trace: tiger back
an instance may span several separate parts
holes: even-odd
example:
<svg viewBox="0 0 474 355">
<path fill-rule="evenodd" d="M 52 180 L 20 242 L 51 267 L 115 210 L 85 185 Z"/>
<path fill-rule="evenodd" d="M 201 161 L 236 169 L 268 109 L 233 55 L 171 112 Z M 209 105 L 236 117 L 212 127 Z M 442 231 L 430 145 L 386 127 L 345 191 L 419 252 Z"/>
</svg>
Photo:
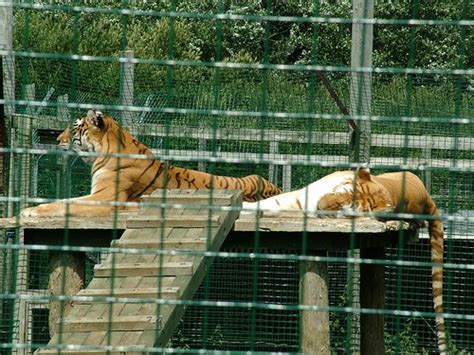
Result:
<svg viewBox="0 0 474 355">
<path fill-rule="evenodd" d="M 281 193 L 281 189 L 264 178 L 257 175 L 251 175 L 240 178 L 214 175 L 199 171 L 174 166 L 156 159 L 150 149 L 140 142 L 125 129 L 120 126 L 112 117 L 90 110 L 85 117 L 77 120 L 71 132 L 67 129 L 58 136 L 58 144 L 64 148 L 69 147 L 65 142 L 72 137 L 72 149 L 81 154 L 84 160 L 92 164 L 91 171 L 92 179 L 91 194 L 77 198 L 41 205 L 23 210 L 22 216 L 58 215 L 63 216 L 67 213 L 71 215 L 107 215 L 119 207 L 115 207 L 111 204 L 99 204 L 92 206 L 78 204 L 71 204 L 66 208 L 66 202 L 84 201 L 93 202 L 138 202 L 141 196 L 160 188 L 203 189 L 234 189 L 242 191 L 244 201 L 254 201 Z"/>
</svg>

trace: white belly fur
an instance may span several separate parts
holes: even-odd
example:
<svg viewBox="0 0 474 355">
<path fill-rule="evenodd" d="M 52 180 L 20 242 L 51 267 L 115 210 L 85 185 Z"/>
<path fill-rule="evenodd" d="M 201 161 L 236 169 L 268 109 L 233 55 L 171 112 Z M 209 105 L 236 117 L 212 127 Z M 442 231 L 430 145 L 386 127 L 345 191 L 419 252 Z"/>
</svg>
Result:
<svg viewBox="0 0 474 355">
<path fill-rule="evenodd" d="M 326 193 L 349 192 L 353 192 L 354 171 L 343 171 L 330 174 L 316 181 L 301 189 L 285 193 L 257 202 L 243 202 L 242 211 L 244 212 L 260 210 L 265 211 L 276 211 L 299 210 L 303 209 L 309 212 L 315 212 L 319 201 Z"/>
</svg>

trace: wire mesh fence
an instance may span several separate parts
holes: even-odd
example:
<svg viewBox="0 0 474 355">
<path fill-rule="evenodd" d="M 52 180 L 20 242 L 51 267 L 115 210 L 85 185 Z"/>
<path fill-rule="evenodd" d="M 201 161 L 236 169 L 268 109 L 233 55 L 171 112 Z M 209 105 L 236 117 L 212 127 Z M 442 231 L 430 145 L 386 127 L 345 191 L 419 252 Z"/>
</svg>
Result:
<svg viewBox="0 0 474 355">
<path fill-rule="evenodd" d="M 444 313 L 448 353 L 473 352 L 472 267 L 474 150 L 472 25 L 469 1 L 447 1 L 436 6 L 422 0 L 405 4 L 361 2 L 289 1 L 169 1 L 153 3 L 136 1 L 80 2 L 13 1 L 0 3 L 2 74 L 1 195 L 3 223 L 0 256 L 0 333 L 2 353 L 79 353 L 83 351 L 144 353 L 214 351 L 357 353 L 376 349 L 391 353 L 430 353 L 438 351 L 433 295 L 431 245 L 426 228 L 404 229 L 399 222 L 394 230 L 359 229 L 354 209 L 344 209 L 323 222 L 310 213 L 298 215 L 255 212 L 253 228 L 247 229 L 244 214 L 237 221 L 241 200 L 218 193 L 218 181 L 209 182 L 190 169 L 219 176 L 238 177 L 256 174 L 287 191 L 298 190 L 332 172 L 368 166 L 373 177 L 386 172 L 411 171 L 420 177 L 439 209 L 444 226 Z M 91 201 L 86 215 L 49 212 L 28 222 L 20 213 L 28 206 L 91 194 L 107 187 L 115 192 L 108 201 Z M 112 118 L 133 135 L 131 139 L 119 128 L 106 154 L 96 146 L 87 149 L 79 130 L 92 119 L 100 122 L 102 115 Z M 135 204 L 151 192 L 141 178 L 153 172 L 156 180 L 165 175 L 159 188 L 211 188 L 211 195 L 189 196 L 163 189 Z M 108 162 L 116 162 L 116 174 L 104 183 L 94 174 Z M 101 217 L 101 204 L 113 201 L 132 209 Z M 431 217 L 401 208 L 414 215 L 381 214 L 382 221 Z M 243 189 L 253 183 L 228 183 L 219 187 Z M 56 139 L 68 127 L 71 133 L 62 143 Z M 152 161 L 166 163 L 155 172 Z M 137 177 L 129 171 L 146 166 Z M 171 166 L 186 168 L 174 175 Z M 372 340 L 365 334 L 377 328 Z M 373 270 L 379 279 L 367 277 Z"/>
</svg>

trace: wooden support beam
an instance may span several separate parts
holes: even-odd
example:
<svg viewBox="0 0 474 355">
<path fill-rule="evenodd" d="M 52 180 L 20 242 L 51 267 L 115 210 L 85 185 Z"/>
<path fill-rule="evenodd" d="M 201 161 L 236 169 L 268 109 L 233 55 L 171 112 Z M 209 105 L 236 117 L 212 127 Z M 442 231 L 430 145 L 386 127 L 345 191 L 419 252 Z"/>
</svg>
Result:
<svg viewBox="0 0 474 355">
<path fill-rule="evenodd" d="M 58 295 L 75 296 L 84 286 L 84 280 L 85 254 L 82 252 L 64 252 L 50 251 L 49 256 L 49 267 L 48 290 L 51 295 Z M 67 316 L 72 306 L 72 301 L 61 301 L 52 299 L 49 303 L 49 328 L 50 336 L 54 336 L 56 327 L 57 320 Z"/>
<path fill-rule="evenodd" d="M 384 265 L 365 264 L 361 264 L 360 271 L 360 302 L 362 308 L 373 309 L 385 309 L 385 284 Z M 384 337 L 384 314 L 366 314 L 364 313 L 360 315 L 361 321 L 361 354 L 380 355 L 385 354 Z M 385 255 L 383 246 L 378 248 L 369 248 L 361 249 L 361 259 L 384 259 Z"/>
<path fill-rule="evenodd" d="M 309 311 L 301 311 L 300 348 L 303 354 L 323 354 L 331 354 L 329 330 L 329 313 L 326 311 Z M 319 262 L 309 261 L 307 262 L 301 262 L 300 289 L 300 304 L 323 307 L 329 307 L 327 264 L 324 262 Z"/>
</svg>

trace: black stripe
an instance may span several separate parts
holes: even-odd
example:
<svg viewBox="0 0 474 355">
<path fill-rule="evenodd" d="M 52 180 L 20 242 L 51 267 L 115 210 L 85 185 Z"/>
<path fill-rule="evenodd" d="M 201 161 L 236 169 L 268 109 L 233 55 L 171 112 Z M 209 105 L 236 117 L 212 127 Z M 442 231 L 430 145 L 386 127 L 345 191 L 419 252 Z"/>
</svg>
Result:
<svg viewBox="0 0 474 355">
<path fill-rule="evenodd" d="M 157 169 L 157 171 L 154 177 L 147 186 L 138 193 L 138 194 L 136 193 L 131 196 L 135 197 L 139 197 L 140 196 L 152 186 L 160 175 L 161 175 L 164 169 L 164 163 L 160 162 L 160 166 Z"/>
</svg>

